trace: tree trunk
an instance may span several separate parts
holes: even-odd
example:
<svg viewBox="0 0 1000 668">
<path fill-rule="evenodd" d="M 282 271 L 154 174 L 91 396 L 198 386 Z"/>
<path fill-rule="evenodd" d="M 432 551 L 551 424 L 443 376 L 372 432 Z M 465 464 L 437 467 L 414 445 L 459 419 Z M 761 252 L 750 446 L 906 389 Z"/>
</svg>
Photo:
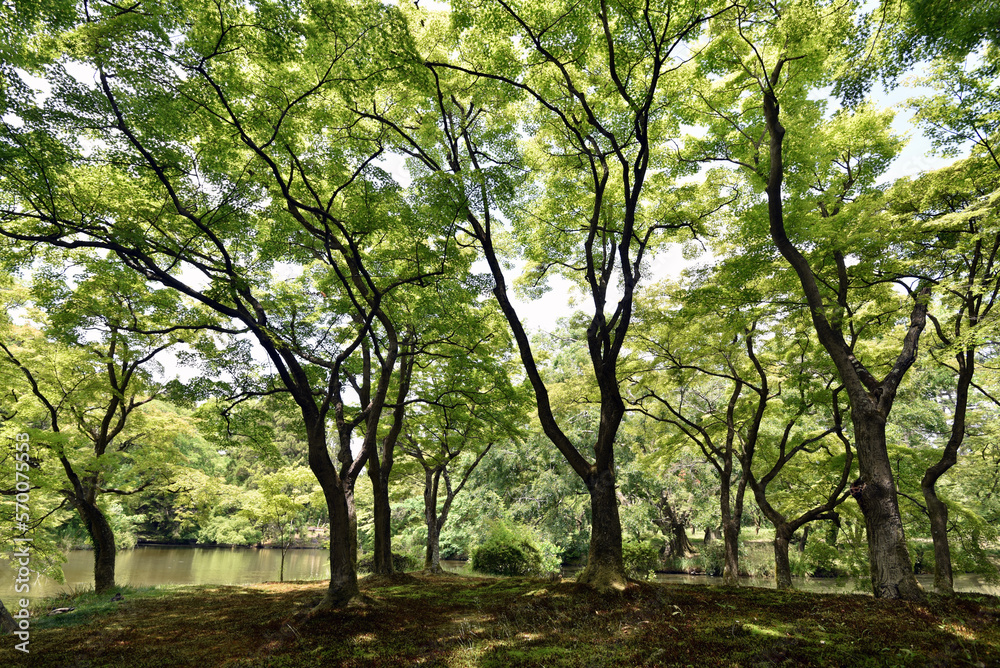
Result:
<svg viewBox="0 0 1000 668">
<path fill-rule="evenodd" d="M 398 438 L 401 432 L 405 413 L 406 398 L 408 394 L 416 357 L 413 353 L 412 344 L 414 334 L 410 329 L 402 345 L 402 353 L 395 407 L 392 413 L 392 422 L 379 447 L 373 444 L 368 463 L 368 470 L 373 489 L 374 523 L 374 552 L 373 565 L 374 573 L 380 575 L 392 575 L 394 571 L 392 553 L 391 508 L 389 498 L 389 481 L 394 462 L 394 452 Z M 395 359 L 394 355 L 382 363 L 383 374 L 388 374 L 391 370 Z M 368 427 L 373 430 L 372 437 L 376 435 L 377 422 Z M 392 364 L 387 363 L 391 358 Z"/>
<path fill-rule="evenodd" d="M 851 492 L 861 509 L 865 519 L 873 594 L 878 598 L 913 600 L 924 600 L 924 594 L 913 574 L 899 510 L 894 479 L 886 447 L 885 432 L 885 420 L 877 413 L 859 410 L 852 405 L 852 410 L 861 479 L 852 485 Z"/>
<path fill-rule="evenodd" d="M 927 469 L 921 481 L 921 489 L 926 505 L 929 518 L 935 558 L 934 574 L 935 580 L 934 586 L 938 593 L 949 596 L 954 594 L 953 577 L 947 526 L 949 512 L 947 507 L 936 494 L 936 484 L 939 478 L 954 466 L 957 462 L 958 451 L 964 439 L 966 427 L 966 418 L 969 392 L 975 372 L 975 350 L 970 348 L 956 355 L 959 373 L 956 389 L 956 398 L 950 436 L 939 460 Z M 970 315 L 975 315 L 978 319 L 978 309 L 970 309 Z"/>
<path fill-rule="evenodd" d="M 686 526 L 682 521 L 671 525 L 670 541 L 669 544 L 672 555 L 680 558 L 689 557 L 695 553 L 694 548 L 686 532 Z"/>
<path fill-rule="evenodd" d="M 806 524 L 802 529 L 802 534 L 797 546 L 797 549 L 800 554 L 804 553 L 810 531 L 810 525 Z"/>
<path fill-rule="evenodd" d="M 428 532 L 424 567 L 424 571 L 433 574 L 441 574 L 443 570 L 440 564 L 440 550 L 439 546 L 440 532 L 438 525 L 437 519 L 429 517 L 426 522 Z"/>
<path fill-rule="evenodd" d="M 330 528 L 329 548 L 330 554 L 330 579 L 326 594 L 313 611 L 320 611 L 344 606 L 360 596 L 357 578 L 357 526 L 354 508 L 354 479 L 347 471 L 343 477 L 337 473 L 327 449 L 325 426 L 322 419 L 304 407 L 309 447 L 309 464 L 323 491 L 329 514 Z M 357 467 L 364 463 L 359 461 Z"/>
<path fill-rule="evenodd" d="M 349 495 L 337 484 L 332 489 L 324 490 L 330 517 L 330 582 L 327 590 L 317 609 L 337 608 L 348 603 L 359 595 L 356 566 L 356 533 L 354 537 L 355 541 L 353 547 L 351 538 L 352 520 L 348 502 Z"/>
<path fill-rule="evenodd" d="M 590 492 L 592 521 L 591 538 L 587 564 L 578 577 L 577 582 L 590 585 L 600 590 L 621 589 L 626 585 L 622 552 L 622 534 L 618 506 L 614 473 L 609 469 L 591 475 L 585 481 Z"/>
<path fill-rule="evenodd" d="M 660 517 L 654 520 L 654 523 L 668 539 L 667 550 L 667 555 L 678 559 L 688 557 L 694 553 L 694 549 L 686 533 L 686 523 L 680 514 L 675 512 L 670 503 L 665 489 L 657 502 L 656 506 L 660 511 Z"/>
<path fill-rule="evenodd" d="M 789 533 L 786 526 L 776 528 L 775 538 L 773 542 L 775 561 L 775 574 L 776 588 L 779 590 L 789 590 L 793 588 L 791 576 L 791 570 L 789 558 Z"/>
<path fill-rule="evenodd" d="M 373 507 L 374 521 L 373 540 L 374 546 L 373 573 L 380 575 L 390 575 L 394 572 L 392 560 L 391 545 L 391 507 L 390 507 L 387 475 L 383 473 L 376 447 L 370 456 L 367 468 L 373 489 Z"/>
<path fill-rule="evenodd" d="M 738 548 L 740 528 L 735 520 L 731 517 L 723 520 L 724 555 L 723 582 L 723 586 L 737 586 L 739 583 L 738 579 L 739 575 L 739 563 Z"/>
<path fill-rule="evenodd" d="M 116 551 L 114 533 L 102 511 L 97 507 L 96 503 L 84 499 L 77 501 L 77 507 L 86 527 L 94 549 L 94 568 L 95 592 L 101 594 L 113 590 L 115 586 L 115 567 Z"/>
<path fill-rule="evenodd" d="M 425 555 L 424 571 L 434 574 L 440 574 L 442 570 L 440 563 L 440 551 L 439 547 L 440 531 L 443 522 L 439 523 L 437 515 L 437 496 L 441 470 L 425 467 L 424 509 L 425 523 L 427 530 L 427 539 Z"/>
<path fill-rule="evenodd" d="M 947 524 L 949 512 L 946 504 L 940 500 L 936 493 L 935 486 L 922 484 L 922 491 L 926 503 L 929 519 L 935 559 L 934 572 L 934 585 L 937 593 L 949 596 L 954 595 L 953 575 L 950 554 L 950 548 L 947 533 Z"/>
<path fill-rule="evenodd" d="M 738 542 L 740 527 L 739 527 L 742 510 L 740 503 L 733 504 L 731 495 L 732 463 L 731 458 L 719 469 L 720 475 L 720 509 L 722 527 L 724 560 L 723 567 L 723 586 L 737 586 L 739 573 Z M 732 505 L 737 505 L 736 509 Z"/>
<path fill-rule="evenodd" d="M 358 559 L 357 518 L 354 494 L 354 484 L 350 481 L 345 481 L 347 488 L 344 492 L 345 502 L 347 507 L 348 523 L 347 537 L 348 543 L 348 548 L 351 560 L 356 570 Z M 331 524 L 330 534 L 332 541 L 333 531 Z"/>
<path fill-rule="evenodd" d="M 18 630 L 17 624 L 12 615 L 0 599 L 0 630 L 4 634 L 12 634 Z"/>
</svg>

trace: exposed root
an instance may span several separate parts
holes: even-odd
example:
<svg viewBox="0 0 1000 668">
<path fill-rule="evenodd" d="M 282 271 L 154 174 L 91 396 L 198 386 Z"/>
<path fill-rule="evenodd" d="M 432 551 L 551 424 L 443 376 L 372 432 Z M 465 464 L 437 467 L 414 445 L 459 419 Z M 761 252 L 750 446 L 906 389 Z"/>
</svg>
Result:
<svg viewBox="0 0 1000 668">
<path fill-rule="evenodd" d="M 307 619 L 330 612 L 354 608 L 366 608 L 376 605 L 376 601 L 370 597 L 356 591 L 348 595 L 335 595 L 328 591 L 324 597 L 306 614 L 305 618 Z"/>
<path fill-rule="evenodd" d="M 620 591 L 624 591 L 628 585 L 628 581 L 624 573 L 611 567 L 594 565 L 588 565 L 580 574 L 577 579 L 577 582 L 592 587 L 599 592 Z"/>
</svg>

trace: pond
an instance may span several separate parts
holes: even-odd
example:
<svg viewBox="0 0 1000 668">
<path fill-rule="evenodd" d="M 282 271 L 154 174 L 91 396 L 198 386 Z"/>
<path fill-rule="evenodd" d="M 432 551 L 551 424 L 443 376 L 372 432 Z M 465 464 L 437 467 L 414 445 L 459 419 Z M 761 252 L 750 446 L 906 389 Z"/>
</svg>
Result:
<svg viewBox="0 0 1000 668">
<path fill-rule="evenodd" d="M 280 549 L 158 546 L 140 546 L 134 549 L 120 552 L 117 557 L 117 583 L 135 586 L 146 586 L 164 584 L 243 584 L 278 580 L 281 560 Z M 86 550 L 70 551 L 64 565 L 65 585 L 44 577 L 35 578 L 31 585 L 30 598 L 50 596 L 69 589 L 93 587 L 93 553 Z M 322 580 L 329 576 L 329 552 L 321 549 L 292 549 L 286 553 L 285 580 Z M 857 593 L 857 581 L 849 579 L 795 578 L 795 588 L 807 591 L 838 593 Z M 983 582 L 975 575 L 963 574 L 956 577 L 956 590 L 1000 595 L 1000 587 Z M 681 584 L 721 584 L 721 578 L 699 575 L 656 574 L 656 581 Z M 7 602 L 14 597 L 14 573 L 8 562 L 0 562 L 0 596 Z M 445 570 L 461 573 L 469 573 L 467 562 L 442 561 Z M 772 579 L 743 579 L 747 586 L 774 587 Z M 928 592 L 933 588 L 933 577 L 921 575 L 917 577 Z"/>
</svg>

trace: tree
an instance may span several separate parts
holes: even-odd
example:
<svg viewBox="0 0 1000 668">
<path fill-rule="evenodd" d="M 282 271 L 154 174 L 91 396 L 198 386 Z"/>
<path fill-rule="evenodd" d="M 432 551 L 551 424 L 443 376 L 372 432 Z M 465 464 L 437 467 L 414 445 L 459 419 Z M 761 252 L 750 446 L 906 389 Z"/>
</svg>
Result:
<svg viewBox="0 0 1000 668">
<path fill-rule="evenodd" d="M 257 489 L 248 490 L 240 499 L 243 513 L 263 528 L 263 534 L 276 542 L 281 554 L 279 581 L 283 582 L 285 557 L 296 533 L 296 526 L 302 528 L 303 524 L 299 520 L 304 510 L 320 496 L 320 488 L 314 484 L 315 478 L 307 467 L 294 467 L 288 466 L 268 475 L 261 476 L 256 479 Z"/>
<path fill-rule="evenodd" d="M 514 441 L 521 438 L 526 395 L 512 386 L 508 376 L 510 363 L 508 352 L 509 340 L 498 331 L 501 325 L 496 310 L 483 308 L 484 313 L 478 316 L 467 314 L 465 323 L 446 344 L 423 349 L 427 360 L 418 365 L 413 403 L 404 423 L 402 451 L 418 461 L 423 471 L 424 522 L 428 531 L 424 567 L 428 573 L 440 574 L 440 536 L 449 516 L 453 502 L 497 441 Z M 442 481 L 444 485 L 444 500 L 439 504 Z"/>
<path fill-rule="evenodd" d="M 972 54 L 1000 47 L 1000 5 L 993 0 L 880 0 L 869 12 L 859 13 L 849 44 L 850 51 L 846 69 L 834 84 L 834 92 L 851 105 L 861 102 L 879 78 L 886 88 L 894 88 L 906 72 L 921 63 L 938 59 L 961 61 Z"/>
<path fill-rule="evenodd" d="M 791 150 L 785 163 L 786 122 L 792 127 L 790 146 L 800 148 L 821 119 L 817 103 L 807 100 L 807 92 L 841 69 L 849 18 L 836 7 L 805 0 L 781 9 L 771 5 L 750 6 L 734 14 L 703 62 L 709 65 L 704 74 L 724 77 L 702 93 L 704 112 L 724 130 L 713 137 L 722 144 L 723 155 L 715 157 L 739 163 L 754 187 L 764 186 L 767 202 L 767 231 L 775 247 L 796 273 L 818 338 L 836 368 L 849 401 L 860 474 L 852 488 L 866 520 L 873 590 L 878 597 L 922 600 L 923 593 L 912 574 L 885 439 L 885 426 L 900 382 L 915 359 L 918 341 L 925 325 L 930 286 L 901 283 L 910 296 L 911 306 L 898 349 L 881 380 L 873 358 L 866 364 L 859 359 L 858 332 L 848 298 L 852 289 L 891 280 L 884 277 L 871 280 L 862 275 L 866 264 L 852 265 L 847 260 L 864 259 L 874 240 L 857 226 L 858 205 L 853 199 L 874 192 L 874 179 L 893 154 L 894 139 L 862 115 L 843 112 L 830 121 L 856 127 L 811 156 Z M 786 173 L 793 177 L 787 196 L 781 190 Z M 808 192 L 815 179 L 818 192 Z"/>
<path fill-rule="evenodd" d="M 392 80 L 398 69 L 385 61 L 408 39 L 398 12 L 378 2 L 304 2 L 293 7 L 264 0 L 255 3 L 190 1 L 167 10 L 152 2 L 128 8 L 106 5 L 89 7 L 66 37 L 73 59 L 92 68 L 95 85 L 80 84 L 66 73 L 64 60 L 48 69 L 58 92 L 16 127 L 7 124 L 5 138 L 18 158 L 1 169 L 5 189 L 18 199 L 2 211 L 2 233 L 14 240 L 75 248 L 105 248 L 133 272 L 175 290 L 224 318 L 232 331 L 244 330 L 263 352 L 274 374 L 250 373 L 254 359 L 246 339 L 233 338 L 225 351 L 249 385 L 228 388 L 231 401 L 287 392 L 299 407 L 308 443 L 308 462 L 323 490 L 331 521 L 331 582 L 320 609 L 345 604 L 358 596 L 353 486 L 373 449 L 400 352 L 399 331 L 390 311 L 391 294 L 402 285 L 429 285 L 452 250 L 449 223 L 431 209 L 406 202 L 395 183 L 375 164 L 383 150 L 379 129 L 358 121 L 347 102 L 372 96 L 376 85 Z M 337 453 L 331 457 L 327 442 L 328 423 L 334 425 Z M 351 443 L 360 425 L 365 424 L 362 448 L 352 452 Z M 89 136 L 93 145 L 75 144 L 74 134 Z M 351 408 L 350 395 L 368 399 Z"/>
<path fill-rule="evenodd" d="M 158 294 L 145 292 L 143 282 L 131 274 L 118 273 L 100 261 L 84 261 L 73 285 L 46 274 L 43 266 L 33 284 L 34 303 L 54 315 L 47 318 L 35 311 L 33 316 L 43 324 L 44 332 L 11 323 L 9 313 L 23 303 L 16 292 L 5 294 L 9 312 L 0 339 L 0 362 L 22 378 L 14 393 L 23 396 L 19 403 L 26 415 L 34 414 L 40 428 L 33 427 L 37 443 L 46 447 L 63 474 L 59 491 L 79 514 L 94 548 L 95 591 L 101 593 L 114 589 L 116 544 L 114 533 L 98 498 L 105 494 L 130 495 L 145 489 L 161 476 L 163 452 L 147 453 L 153 439 L 169 439 L 162 426 L 157 426 L 140 409 L 158 396 L 161 389 L 152 379 L 149 368 L 157 355 L 177 341 L 170 336 L 135 334 L 163 302 L 158 303 Z"/>
<path fill-rule="evenodd" d="M 739 573 L 738 542 L 748 476 L 741 469 L 749 463 L 741 448 L 752 447 L 744 439 L 756 437 L 767 401 L 771 396 L 765 380 L 761 387 L 755 387 L 737 366 L 748 360 L 740 358 L 740 348 L 746 346 L 752 357 L 752 337 L 731 336 L 726 330 L 716 335 L 702 328 L 707 323 L 681 317 L 679 322 L 661 323 L 664 327 L 640 341 L 644 344 L 641 354 L 652 359 L 641 366 L 645 382 L 639 381 L 633 402 L 643 414 L 675 427 L 678 438 L 691 440 L 715 470 L 720 482 L 720 509 L 725 548 L 723 576 L 725 585 L 736 586 Z M 745 390 L 758 391 L 759 403 L 747 413 L 743 394 Z M 739 313 L 723 318 L 728 324 L 739 318 Z M 656 381 L 662 378 L 668 382 L 666 388 Z M 718 323 L 713 316 L 708 327 L 713 327 Z"/>
<path fill-rule="evenodd" d="M 932 62 L 930 76 L 920 79 L 921 83 L 936 90 L 936 94 L 912 98 L 909 102 L 915 112 L 914 119 L 924 128 L 936 147 L 946 155 L 957 155 L 959 150 L 971 143 L 973 148 L 987 154 L 995 167 L 1000 168 L 1000 148 L 996 145 L 1000 138 L 1000 87 L 997 83 L 996 73 L 1000 67 L 1000 44 L 990 46 L 977 65 L 971 56 L 965 59 L 939 58 Z"/>
<path fill-rule="evenodd" d="M 643 313 L 632 344 L 636 354 L 630 366 L 635 384 L 632 401 L 642 413 L 673 426 L 679 439 L 691 441 L 715 470 L 720 482 L 720 508 L 724 542 L 724 583 L 735 586 L 740 571 L 738 543 L 748 485 L 764 515 L 775 525 L 775 573 L 779 589 L 792 587 L 787 545 L 792 534 L 811 520 L 827 515 L 841 500 L 851 469 L 850 446 L 842 432 L 839 407 L 834 404 L 831 421 L 825 426 L 822 405 L 838 395 L 807 353 L 811 345 L 807 331 L 795 320 L 799 314 L 764 300 L 780 291 L 782 276 L 763 278 L 761 266 L 756 268 L 756 286 L 738 288 L 748 261 L 736 255 L 719 261 L 713 269 L 690 273 L 684 286 L 645 295 Z M 809 481 L 811 489 L 824 488 L 823 501 L 793 519 L 778 511 L 767 493 L 768 486 L 794 456 L 827 448 L 826 439 L 837 434 L 845 445 L 847 456 L 838 465 L 839 481 L 831 480 L 831 490 L 825 490 L 826 477 L 815 476 Z M 772 464 L 760 478 L 754 472 L 758 453 L 763 453 Z"/>
<path fill-rule="evenodd" d="M 409 155 L 428 182 L 445 188 L 469 237 L 474 240 L 490 268 L 494 294 L 517 343 L 523 367 L 534 391 L 542 430 L 586 485 L 591 498 L 592 533 L 588 564 L 578 579 L 601 589 L 625 585 L 621 548 L 621 526 L 616 497 L 614 443 L 625 411 L 616 369 L 632 318 L 634 294 L 647 256 L 670 230 L 695 228 L 699 214 L 676 205 L 693 197 L 696 188 L 671 185 L 684 168 L 669 162 L 659 149 L 679 123 L 670 103 L 686 83 L 677 73 L 684 48 L 724 6 L 699 3 L 563 3 L 556 6 L 497 2 L 487 4 L 456 2 L 451 11 L 451 34 L 443 44 L 440 25 L 424 14 L 412 20 L 430 21 L 420 41 L 425 87 L 414 91 L 409 117 L 384 104 L 367 115 L 393 129 L 399 137 L 398 150 Z M 581 288 L 594 310 L 585 334 L 592 372 L 600 391 L 600 418 L 591 459 L 556 420 L 532 344 L 510 297 L 500 244 L 504 215 L 513 217 L 514 234 L 529 260 L 528 282 L 536 289 L 550 272 L 565 274 Z M 532 203 L 514 207 L 520 178 L 514 170 L 530 167 Z M 533 138 L 526 165 L 514 146 L 522 113 Z"/>
<path fill-rule="evenodd" d="M 944 594 L 954 594 L 948 531 L 948 508 L 935 491 L 937 482 L 955 465 L 967 431 L 967 415 L 973 400 L 970 394 L 976 389 L 992 402 L 996 400 L 976 382 L 977 359 L 995 334 L 991 316 L 1000 291 L 997 262 L 1000 251 L 1000 231 L 997 227 L 995 203 L 999 196 L 994 159 L 981 156 L 914 179 L 901 179 L 889 193 L 891 213 L 900 218 L 900 227 L 913 226 L 919 230 L 912 242 L 912 273 L 938 286 L 940 297 L 930 308 L 929 315 L 939 345 L 930 350 L 936 362 L 954 372 L 954 405 L 951 411 L 950 433 L 938 459 L 924 471 L 920 485 L 934 545 L 935 589 Z"/>
<path fill-rule="evenodd" d="M 839 401 L 840 388 L 834 388 L 830 399 L 833 415 L 833 426 L 823 431 L 811 430 L 803 431 L 797 424 L 811 404 L 803 404 L 785 423 L 774 447 L 773 463 L 760 477 L 750 467 L 749 482 L 758 506 L 775 528 L 774 547 L 776 588 L 781 589 L 792 589 L 789 544 L 792 537 L 799 529 L 808 528 L 808 523 L 822 518 L 840 523 L 835 508 L 848 497 L 849 492 L 845 493 L 852 470 L 853 457 L 850 443 L 843 431 Z M 787 464 L 795 458 L 801 460 L 811 454 L 819 454 L 815 460 L 811 458 L 804 463 L 796 460 L 797 465 L 807 467 L 801 486 L 812 494 L 805 500 L 794 494 Z M 768 486 L 780 476 L 791 494 L 768 494 Z M 843 446 L 844 455 L 834 455 L 827 442 L 830 435 L 835 435 Z M 786 509 L 789 504 L 799 513 L 794 515 Z M 782 504 L 781 496 L 794 497 Z M 806 538 L 803 533 L 800 546 L 803 550 Z M 796 427 L 801 432 L 793 436 Z M 814 500 L 817 491 L 819 499 Z"/>
</svg>

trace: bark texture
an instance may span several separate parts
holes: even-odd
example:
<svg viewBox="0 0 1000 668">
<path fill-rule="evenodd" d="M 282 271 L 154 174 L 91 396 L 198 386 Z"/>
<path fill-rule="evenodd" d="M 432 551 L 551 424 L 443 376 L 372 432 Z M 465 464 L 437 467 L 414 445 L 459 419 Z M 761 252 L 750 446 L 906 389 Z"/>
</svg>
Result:
<svg viewBox="0 0 1000 668">
<path fill-rule="evenodd" d="M 591 585 L 599 590 L 622 589 L 627 583 L 624 567 L 622 551 L 622 536 L 614 473 L 607 469 L 585 480 L 590 493 L 592 522 L 591 540 L 588 555 L 588 563 L 576 580 L 581 583 Z"/>
<path fill-rule="evenodd" d="M 114 533 L 104 514 L 95 504 L 88 500 L 82 500 L 76 505 L 83 520 L 94 549 L 94 568 L 95 592 L 99 594 L 105 593 L 113 590 L 115 586 L 115 574 L 116 552 Z"/>
<path fill-rule="evenodd" d="M 791 570 L 789 558 L 789 537 L 787 534 L 787 529 L 776 529 L 776 534 L 773 543 L 775 562 L 775 574 L 776 588 L 780 590 L 788 590 L 793 588 L 791 576 Z"/>
<path fill-rule="evenodd" d="M 357 579 L 356 562 L 356 553 L 352 548 L 351 536 L 352 520 L 348 505 L 348 498 L 339 482 L 329 478 L 325 478 L 327 485 L 321 482 L 330 515 L 330 579 L 328 587 L 321 602 L 316 606 L 316 610 L 328 609 L 341 607 L 351 602 L 360 595 Z"/>
<path fill-rule="evenodd" d="M 373 490 L 373 573 L 380 575 L 391 575 L 394 571 L 391 555 L 391 510 L 389 498 L 388 477 L 390 466 L 386 466 L 380 460 L 377 449 L 370 456 L 367 469 Z"/>
</svg>

